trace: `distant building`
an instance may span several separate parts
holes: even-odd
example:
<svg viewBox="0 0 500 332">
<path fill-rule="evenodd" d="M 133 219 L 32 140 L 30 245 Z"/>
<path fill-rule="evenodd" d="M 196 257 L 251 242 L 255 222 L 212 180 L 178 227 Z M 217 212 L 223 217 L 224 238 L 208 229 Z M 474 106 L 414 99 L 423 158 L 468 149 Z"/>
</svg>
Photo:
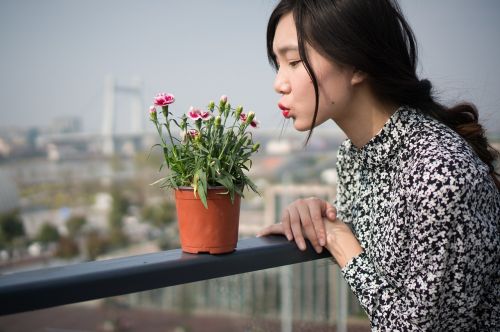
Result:
<svg viewBox="0 0 500 332">
<path fill-rule="evenodd" d="M 50 126 L 50 130 L 53 134 L 76 133 L 80 133 L 82 130 L 82 123 L 80 117 L 70 116 L 60 117 L 54 118 Z"/>
</svg>

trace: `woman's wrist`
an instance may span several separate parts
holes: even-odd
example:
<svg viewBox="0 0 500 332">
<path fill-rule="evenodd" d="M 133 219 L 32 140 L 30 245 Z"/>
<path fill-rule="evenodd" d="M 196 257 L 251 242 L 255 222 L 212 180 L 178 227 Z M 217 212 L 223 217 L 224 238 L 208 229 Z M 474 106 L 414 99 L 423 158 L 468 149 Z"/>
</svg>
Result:
<svg viewBox="0 0 500 332">
<path fill-rule="evenodd" d="M 348 226 L 339 220 L 333 221 L 328 221 L 326 225 L 326 230 L 327 234 L 326 239 L 326 247 L 335 259 L 341 268 L 345 267 L 349 261 L 363 252 L 363 250 L 358 241 Z"/>
</svg>

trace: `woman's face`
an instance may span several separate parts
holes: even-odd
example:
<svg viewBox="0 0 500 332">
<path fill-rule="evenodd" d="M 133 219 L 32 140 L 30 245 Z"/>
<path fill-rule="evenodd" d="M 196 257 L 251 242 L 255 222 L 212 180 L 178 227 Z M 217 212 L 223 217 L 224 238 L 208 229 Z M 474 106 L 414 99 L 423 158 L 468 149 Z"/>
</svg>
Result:
<svg viewBox="0 0 500 332">
<path fill-rule="evenodd" d="M 300 131 L 309 130 L 314 116 L 315 96 L 313 84 L 299 55 L 297 34 L 293 16 L 290 12 L 282 17 L 277 26 L 273 43 L 273 49 L 279 67 L 274 84 L 275 91 L 282 95 L 279 104 L 284 116 L 294 120 L 294 127 Z M 349 107 L 353 94 L 352 90 L 354 71 L 347 67 L 342 67 L 328 60 L 307 44 L 306 46 L 309 62 L 316 76 L 318 82 L 319 96 L 318 112 L 315 125 L 319 125 L 330 119 L 340 119 Z"/>
</svg>

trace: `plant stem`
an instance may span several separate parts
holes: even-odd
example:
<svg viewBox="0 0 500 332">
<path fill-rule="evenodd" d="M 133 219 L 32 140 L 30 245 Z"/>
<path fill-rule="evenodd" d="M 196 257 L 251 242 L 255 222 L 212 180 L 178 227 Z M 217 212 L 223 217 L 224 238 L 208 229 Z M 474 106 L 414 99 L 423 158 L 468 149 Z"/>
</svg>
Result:
<svg viewBox="0 0 500 332">
<path fill-rule="evenodd" d="M 159 126 L 157 121 L 153 121 L 157 130 L 161 140 L 163 144 L 162 149 L 167 146 L 165 141 L 162 135 L 161 131 L 161 127 Z M 165 161 L 167 165 L 168 166 L 169 166 L 169 162 L 167 157 L 164 152 L 163 150 L 162 153 L 164 157 Z"/>
</svg>

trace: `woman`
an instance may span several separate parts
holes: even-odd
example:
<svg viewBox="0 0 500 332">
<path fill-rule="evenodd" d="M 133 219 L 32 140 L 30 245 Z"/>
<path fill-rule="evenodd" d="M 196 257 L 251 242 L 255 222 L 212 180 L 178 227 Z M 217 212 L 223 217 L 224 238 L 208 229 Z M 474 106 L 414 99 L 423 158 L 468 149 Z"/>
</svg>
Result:
<svg viewBox="0 0 500 332">
<path fill-rule="evenodd" d="M 337 163 L 338 181 L 337 199 L 333 205 L 317 198 L 297 200 L 285 209 L 280 223 L 263 229 L 259 235 L 283 234 L 305 251 L 307 238 L 316 250 L 328 249 L 339 265 L 346 280 L 368 315 L 374 331 L 500 331 L 500 289 L 499 252 L 500 186 L 493 164 L 498 154 L 488 144 L 473 104 L 462 104 L 449 108 L 433 100 L 431 84 L 428 80 L 421 80 L 416 76 L 417 55 L 415 38 L 396 2 L 389 0 L 282 0 L 270 17 L 267 33 L 268 56 L 277 71 L 274 87 L 281 97 L 279 106 L 284 116 L 293 120 L 295 128 L 300 131 L 310 130 L 328 120 L 333 120 L 349 137 L 340 147 Z"/>
</svg>

